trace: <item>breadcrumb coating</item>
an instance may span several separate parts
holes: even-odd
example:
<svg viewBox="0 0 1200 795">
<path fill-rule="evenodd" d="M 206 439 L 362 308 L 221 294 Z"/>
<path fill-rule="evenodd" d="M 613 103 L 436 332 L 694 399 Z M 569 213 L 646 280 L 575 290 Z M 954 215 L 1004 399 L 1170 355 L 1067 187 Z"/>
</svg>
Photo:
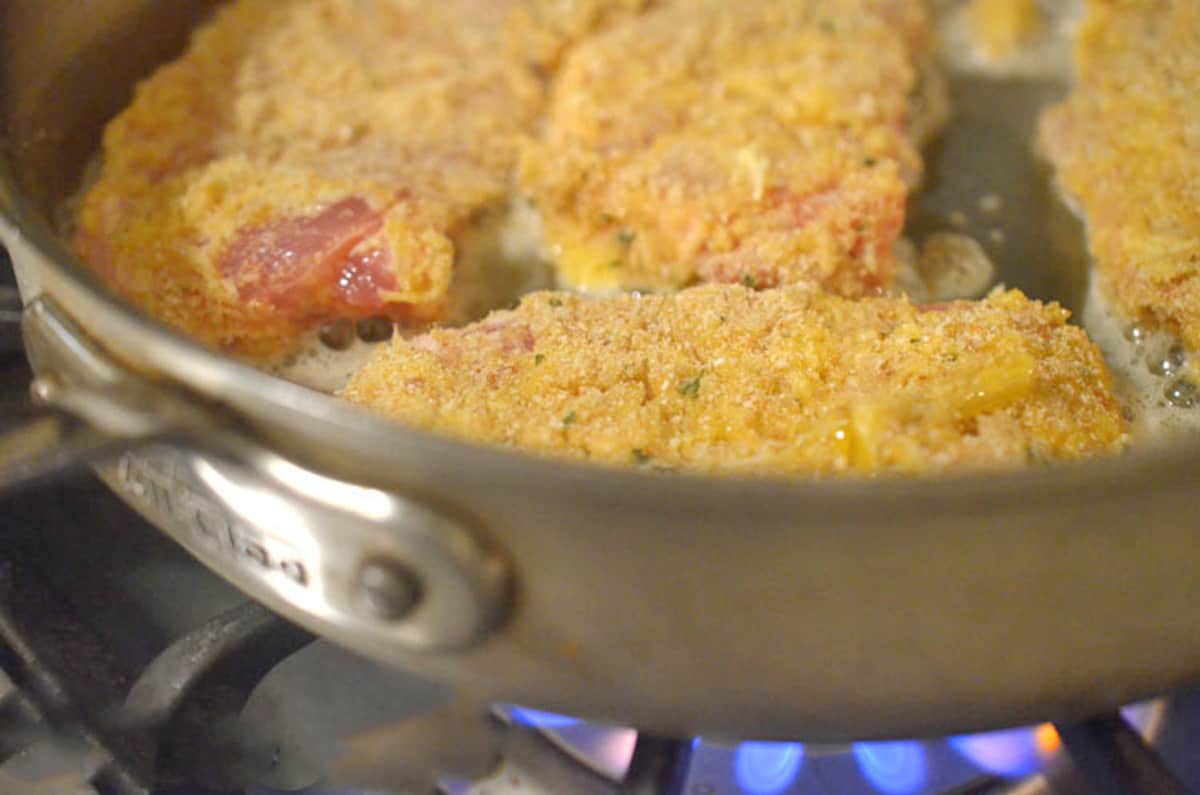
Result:
<svg viewBox="0 0 1200 795">
<path fill-rule="evenodd" d="M 549 76 L 559 65 L 563 56 L 571 46 L 595 31 L 605 29 L 641 13 L 654 5 L 676 0 L 524 0 L 515 4 L 509 26 L 510 43 L 518 57 L 537 67 L 543 75 Z"/>
<path fill-rule="evenodd" d="M 381 315 L 421 325 L 446 317 L 458 244 L 484 211 L 508 202 L 517 155 L 543 121 L 550 127 L 544 143 L 528 147 L 522 170 L 526 186 L 536 194 L 562 272 L 585 286 L 675 287 L 700 279 L 764 287 L 804 279 L 849 296 L 878 293 L 892 281 L 892 246 L 903 224 L 906 189 L 901 174 L 921 168 L 908 128 L 915 59 L 931 48 L 925 5 L 877 0 L 752 0 L 734 5 L 708 0 L 285 0 L 237 0 L 197 32 L 187 53 L 140 85 L 132 105 L 106 129 L 101 176 L 82 200 L 75 243 L 83 259 L 126 298 L 204 343 L 252 360 L 277 361 L 292 351 L 305 331 L 331 319 Z"/>
<path fill-rule="evenodd" d="M 1196 94 L 1200 79 L 1200 5 L 1193 0 L 1088 0 L 1087 15 L 1076 44 L 1077 84 L 1067 101 L 1043 114 L 1040 131 L 1041 147 L 1057 168 L 1060 184 L 1087 217 L 1089 243 L 1103 279 L 1102 284 L 1118 311 L 1132 320 L 1147 322 L 1179 336 L 1189 350 L 1200 350 L 1200 105 Z"/>
<path fill-rule="evenodd" d="M 566 281 L 580 288 L 674 288 L 698 281 L 741 282 L 762 287 L 808 280 L 848 296 L 876 294 L 892 282 L 892 247 L 904 222 L 906 177 L 914 181 L 922 166 L 909 130 L 918 63 L 931 45 L 926 4 L 868 0 L 691 0 L 663 3 L 646 14 L 584 41 L 570 52 L 555 83 L 547 130 L 521 154 L 520 181 L 542 214 L 549 251 Z"/>
<path fill-rule="evenodd" d="M 386 314 L 401 320 L 438 318 L 449 289 L 456 237 L 480 209 L 507 200 L 518 143 L 544 104 L 545 86 L 518 51 L 521 38 L 539 36 L 566 17 L 564 10 L 525 30 L 512 21 L 514 0 L 240 0 L 221 9 L 212 22 L 198 30 L 187 53 L 139 85 L 132 105 L 110 124 L 104 136 L 102 173 L 81 204 L 76 243 L 82 258 L 131 301 L 206 344 L 254 359 L 272 359 L 288 352 L 300 332 L 326 319 Z M 599 14 L 568 20 L 571 35 L 607 17 Z"/>
<path fill-rule="evenodd" d="M 706 285 L 671 294 L 591 298 L 549 291 L 530 295 L 515 310 L 496 312 L 477 324 L 458 330 L 440 329 L 382 347 L 341 393 L 344 398 L 410 425 L 548 455 L 629 466 L 640 465 L 714 473 L 831 475 L 938 472 L 1009 467 L 1118 451 L 1127 443 L 1127 429 L 1100 353 L 1080 329 L 1066 324 L 1066 309 L 1029 300 L 1018 292 L 993 292 L 986 300 L 919 307 L 896 297 L 849 301 L 804 284 L 759 292 L 731 285 Z"/>
</svg>

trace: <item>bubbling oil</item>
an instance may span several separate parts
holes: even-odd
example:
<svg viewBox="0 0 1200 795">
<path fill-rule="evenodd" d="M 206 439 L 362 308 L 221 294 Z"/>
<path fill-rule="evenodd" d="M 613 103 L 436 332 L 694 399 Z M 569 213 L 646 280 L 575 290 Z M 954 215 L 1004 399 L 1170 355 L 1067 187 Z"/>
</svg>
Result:
<svg viewBox="0 0 1200 795">
<path fill-rule="evenodd" d="M 1188 356 L 1175 336 L 1143 324 L 1133 323 L 1116 312 L 1102 290 L 1098 278 L 1093 270 L 1086 302 L 1080 320 L 1090 337 L 1100 348 L 1113 373 L 1117 393 L 1132 423 L 1134 443 L 1139 446 L 1173 441 L 1183 436 L 1200 437 L 1200 389 L 1189 370 Z"/>
<path fill-rule="evenodd" d="M 543 254 L 540 216 L 525 200 L 513 199 L 508 203 L 481 212 L 455 240 L 456 252 L 453 282 L 449 294 L 448 316 L 443 326 L 460 326 L 480 319 L 493 309 L 514 305 L 527 292 L 554 287 L 554 270 Z M 284 362 L 268 369 L 272 374 L 307 387 L 335 395 L 357 370 L 364 366 L 378 345 L 387 343 L 393 336 L 409 337 L 427 330 L 393 326 L 384 318 L 371 318 L 355 323 L 345 320 L 335 321 L 306 335 L 296 353 Z"/>
</svg>

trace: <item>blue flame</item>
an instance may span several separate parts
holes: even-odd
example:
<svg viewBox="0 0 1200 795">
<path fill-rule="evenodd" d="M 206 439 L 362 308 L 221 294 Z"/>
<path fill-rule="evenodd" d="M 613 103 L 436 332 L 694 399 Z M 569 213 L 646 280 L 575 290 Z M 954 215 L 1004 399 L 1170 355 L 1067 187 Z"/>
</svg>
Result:
<svg viewBox="0 0 1200 795">
<path fill-rule="evenodd" d="M 963 756 L 983 770 L 1004 777 L 1022 777 L 1031 775 L 1040 769 L 1041 763 L 1034 728 L 1017 728 L 987 733 L 954 737 L 949 739 L 949 744 Z"/>
<path fill-rule="evenodd" d="M 1146 701 L 1129 705 L 1121 709 L 1121 714 L 1127 722 L 1143 734 L 1149 730 L 1159 703 L 1155 701 Z"/>
<path fill-rule="evenodd" d="M 555 729 L 573 725 L 579 723 L 579 719 L 574 717 L 536 710 L 524 707 L 512 706 L 511 711 L 511 717 L 514 722 L 534 728 Z"/>
<path fill-rule="evenodd" d="M 916 741 L 900 741 L 896 742 L 858 743 L 853 745 L 852 751 L 864 776 L 880 791 L 889 795 L 913 795 L 925 787 L 927 776 L 926 750 Z"/>
<path fill-rule="evenodd" d="M 734 768 L 737 783 L 748 795 L 777 795 L 783 792 L 796 780 L 804 760 L 804 745 L 796 743 L 745 742 L 739 745 L 735 753 Z"/>
</svg>

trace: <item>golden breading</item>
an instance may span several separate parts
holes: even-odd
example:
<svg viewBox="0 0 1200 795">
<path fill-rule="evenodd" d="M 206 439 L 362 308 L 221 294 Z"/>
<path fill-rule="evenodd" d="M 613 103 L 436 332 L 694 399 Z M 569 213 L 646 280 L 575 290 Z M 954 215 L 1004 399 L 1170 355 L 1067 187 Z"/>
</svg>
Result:
<svg viewBox="0 0 1200 795">
<path fill-rule="evenodd" d="M 989 60 L 1001 60 L 1010 56 L 1043 32 L 1044 20 L 1037 0 L 970 0 L 967 10 L 967 19 L 974 44 L 980 55 Z"/>
<path fill-rule="evenodd" d="M 1147 321 L 1181 337 L 1188 349 L 1200 351 L 1200 102 L 1196 101 L 1200 78 L 1200 4 L 1192 0 L 1092 0 L 1076 46 L 1077 85 L 1067 101 L 1044 114 L 1040 132 L 1041 146 L 1057 167 L 1060 184 L 1086 215 L 1089 223 L 1089 241 L 1103 279 L 1102 284 L 1120 312 L 1133 320 Z"/>
<path fill-rule="evenodd" d="M 512 54 L 511 3 L 498 0 L 238 0 L 197 33 L 186 55 L 139 85 L 133 104 L 106 129 L 101 176 L 82 202 L 76 244 L 83 258 L 120 292 L 157 317 L 190 333 L 203 343 L 253 358 L 274 358 L 288 351 L 299 332 L 331 317 L 387 314 L 399 319 L 437 316 L 449 288 L 456 235 L 480 208 L 507 200 L 518 143 L 543 105 L 545 89 L 531 67 Z"/>
<path fill-rule="evenodd" d="M 458 330 L 441 329 L 382 347 L 344 390 L 343 397 L 410 425 L 547 454 L 608 463 L 731 473 L 836 475 L 893 472 L 918 473 L 1012 466 L 1118 451 L 1126 444 L 1126 427 L 1101 355 L 1058 305 L 1030 301 L 1018 292 L 995 292 L 984 301 L 917 307 L 903 299 L 877 298 L 850 301 L 804 285 L 755 292 L 740 286 L 707 285 L 672 294 L 590 299 L 573 294 L 546 292 L 530 295 L 513 311 L 495 312 L 480 323 Z"/>
<path fill-rule="evenodd" d="M 515 3 L 509 25 L 510 44 L 520 59 L 536 66 L 544 76 L 552 73 L 569 47 L 593 32 L 603 29 L 642 12 L 656 3 L 662 3 L 670 0 L 525 0 Z"/>
<path fill-rule="evenodd" d="M 929 46 L 929 19 L 924 3 L 883 0 L 690 0 L 662 3 L 645 14 L 582 42 L 568 54 L 555 84 L 547 129 L 522 155 L 519 180 L 542 214 L 548 250 L 568 282 L 589 289 L 622 287 L 673 288 L 697 281 L 741 282 L 761 286 L 810 280 L 849 296 L 877 293 L 892 280 L 891 250 L 903 224 L 906 194 L 904 178 L 920 172 L 920 159 L 908 134 L 917 63 Z"/>
</svg>

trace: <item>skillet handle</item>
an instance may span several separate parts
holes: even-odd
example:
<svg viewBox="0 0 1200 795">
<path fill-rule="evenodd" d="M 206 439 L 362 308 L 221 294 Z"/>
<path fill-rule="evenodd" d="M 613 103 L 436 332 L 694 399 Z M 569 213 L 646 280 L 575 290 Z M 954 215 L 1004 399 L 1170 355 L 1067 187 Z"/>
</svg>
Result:
<svg viewBox="0 0 1200 795">
<path fill-rule="evenodd" d="M 393 648 L 403 651 L 457 651 L 475 645 L 496 628 L 506 615 L 510 595 L 507 563 L 461 518 L 410 496 L 333 479 L 297 464 L 266 447 L 233 414 L 178 385 L 130 367 L 88 335 L 48 297 L 38 297 L 25 309 L 22 322 L 27 354 L 37 378 L 33 386 L 34 401 L 55 411 L 25 423 L 14 436 L 0 438 L 0 494 L 81 464 L 97 462 L 121 450 L 144 448 L 100 472 L 135 508 L 199 558 L 258 599 L 300 623 L 374 649 Z"/>
<path fill-rule="evenodd" d="M 48 298 L 37 298 L 22 312 L 21 325 L 28 357 L 38 375 L 31 387 L 35 408 L 23 411 L 0 431 L 0 498 L 86 466 L 100 463 L 123 452 L 169 436 L 198 421 L 153 384 L 132 373 L 117 368 Z"/>
<path fill-rule="evenodd" d="M 23 307 L 19 293 L 15 287 L 0 284 L 0 356 L 7 356 L 19 354 L 22 349 L 20 326 Z M 4 263 L 3 253 L 0 249 L 0 264 Z"/>
<path fill-rule="evenodd" d="M 140 445 L 142 440 L 114 437 L 63 411 L 52 409 L 35 409 L 19 419 L 15 426 L 10 424 L 0 435 L 0 497 L 12 495 L 91 465 L 102 463 L 125 451 Z"/>
</svg>

